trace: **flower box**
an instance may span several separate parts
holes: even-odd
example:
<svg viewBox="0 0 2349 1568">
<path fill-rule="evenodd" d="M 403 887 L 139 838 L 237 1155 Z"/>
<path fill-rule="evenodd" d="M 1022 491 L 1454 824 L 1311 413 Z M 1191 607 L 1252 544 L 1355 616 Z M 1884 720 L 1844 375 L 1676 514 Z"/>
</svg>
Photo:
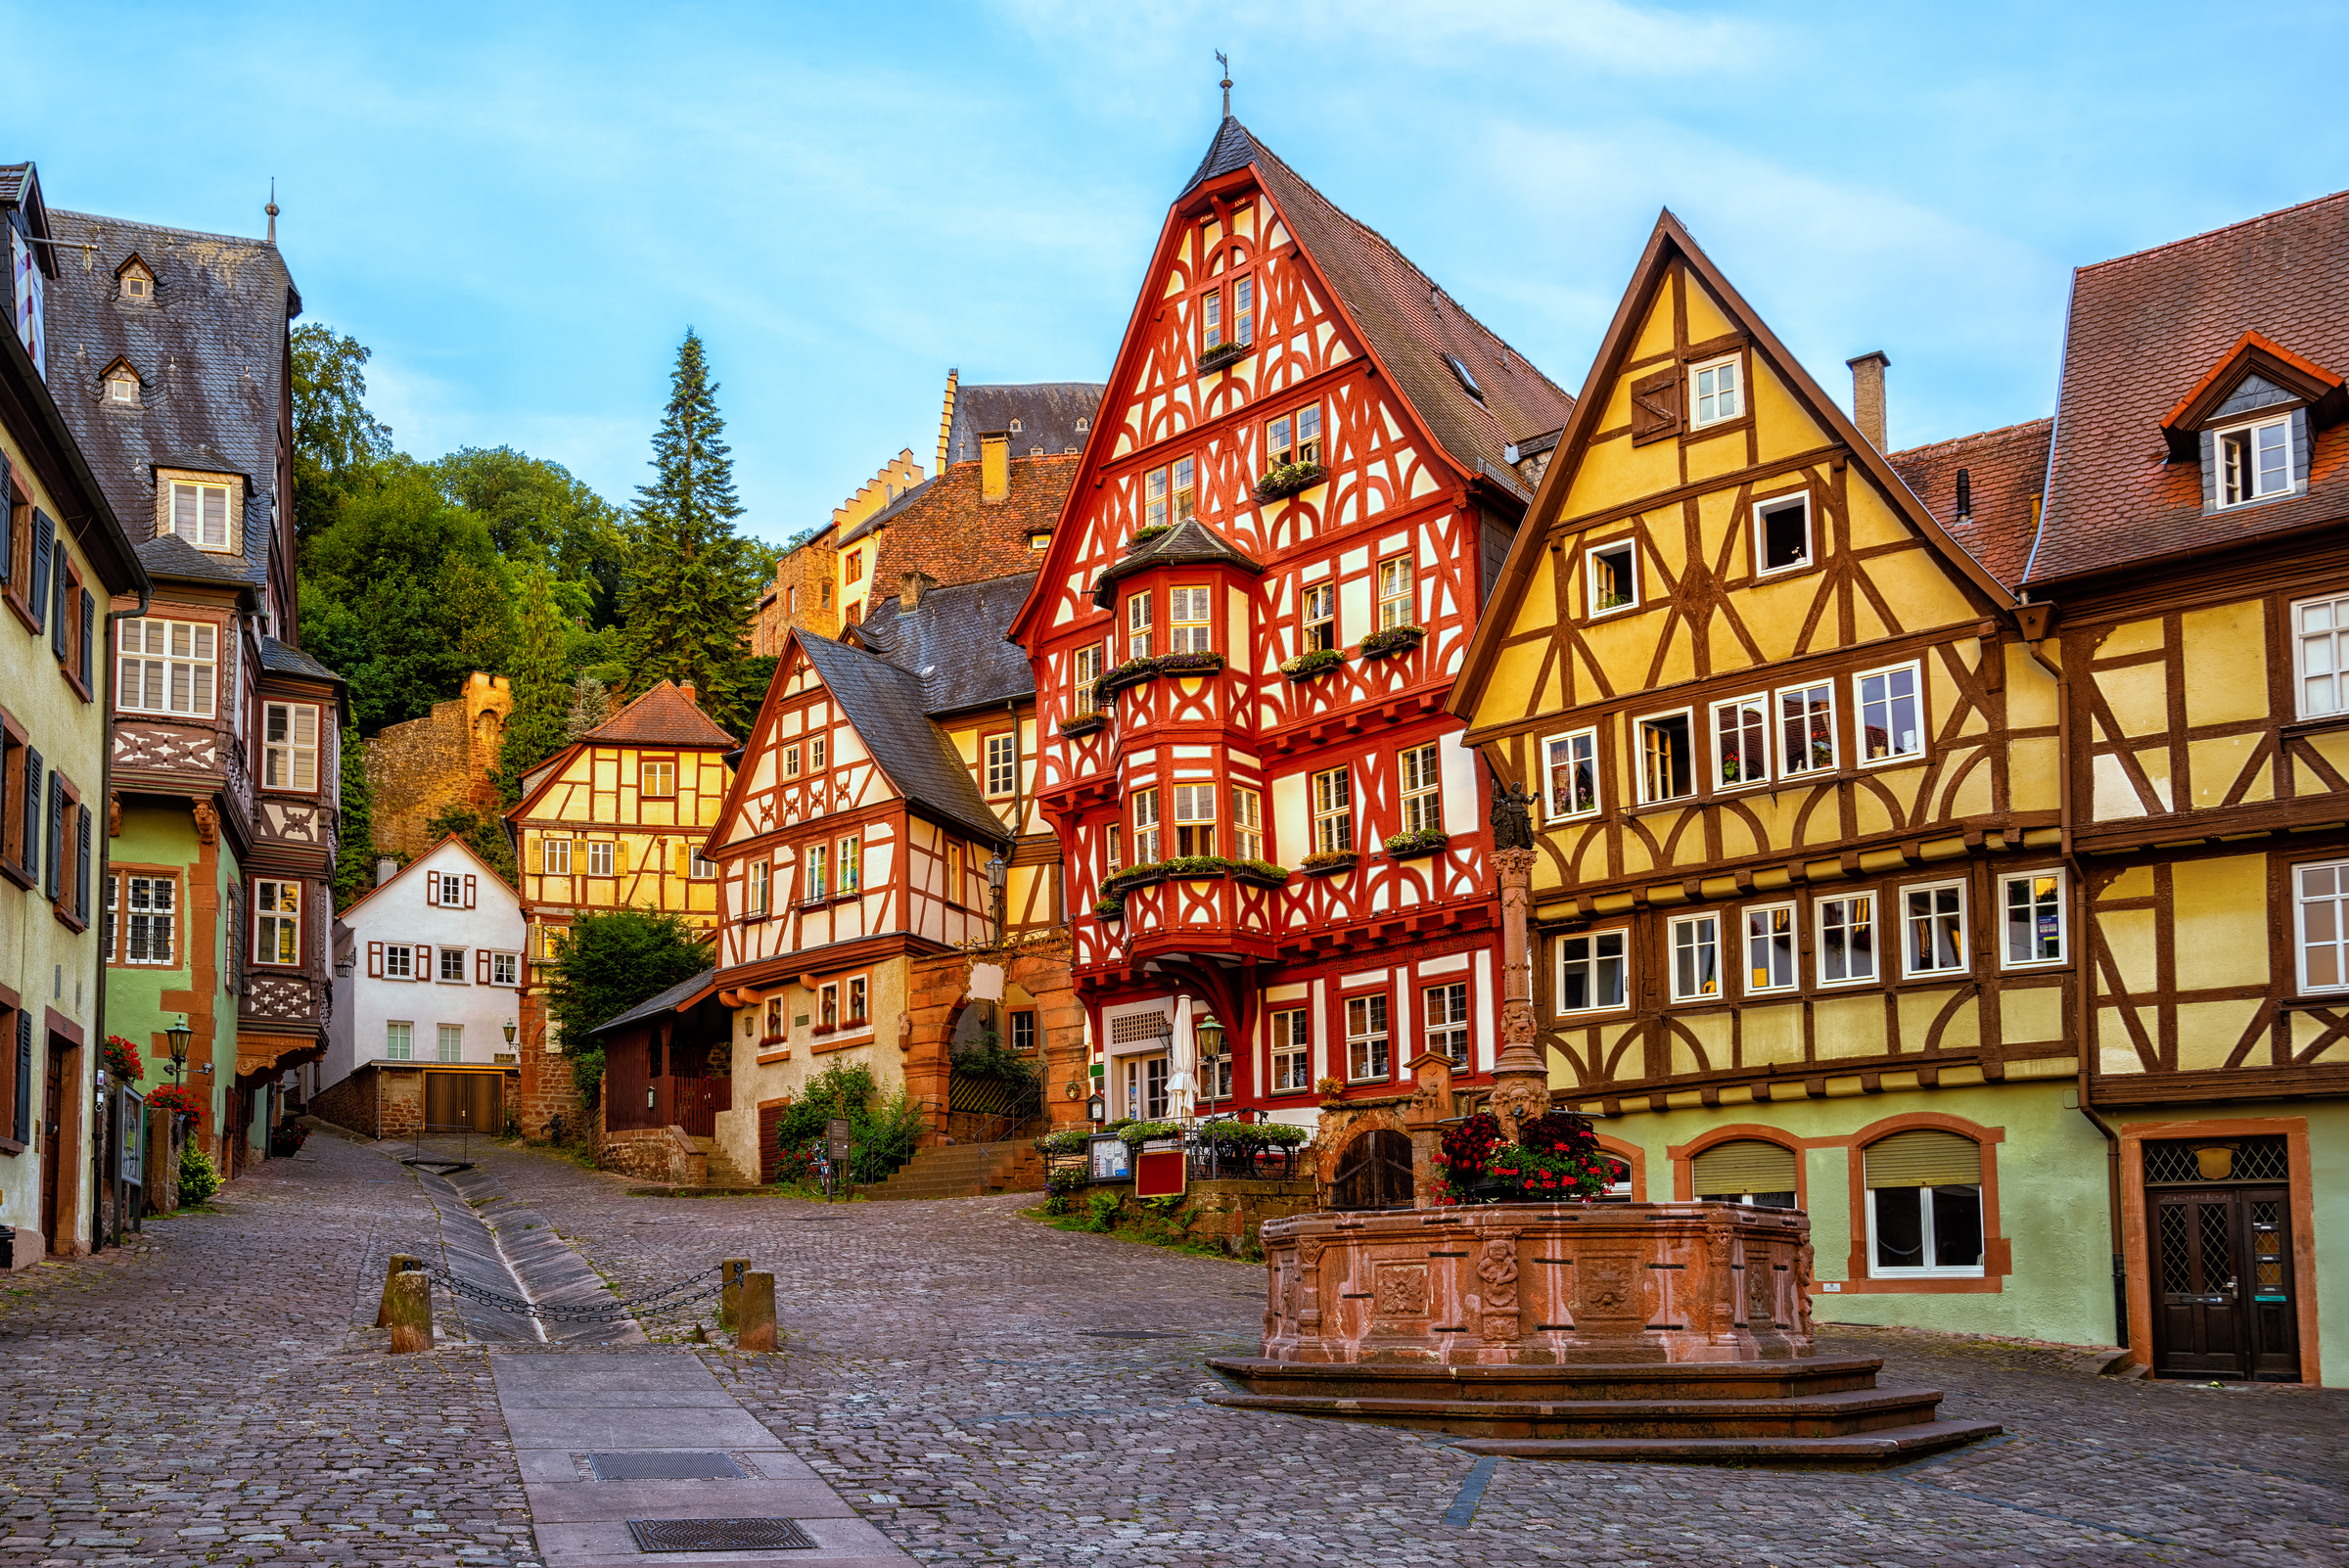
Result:
<svg viewBox="0 0 2349 1568">
<path fill-rule="evenodd" d="M 1129 553 L 1145 546 L 1172 531 L 1172 525 L 1158 524 L 1140 527 L 1129 537 L 1127 547 Z"/>
<path fill-rule="evenodd" d="M 1262 860 L 1242 860 L 1235 863 L 1230 874 L 1236 881 L 1270 888 L 1284 887 L 1291 874 L 1287 868 Z"/>
<path fill-rule="evenodd" d="M 1281 671 L 1292 683 L 1300 683 L 1316 678 L 1340 668 L 1348 661 L 1342 651 L 1333 648 L 1316 650 L 1297 655 L 1283 662 L 1280 667 Z"/>
<path fill-rule="evenodd" d="M 1359 863 L 1359 855 L 1354 852 L 1320 852 L 1306 857 L 1299 869 L 1309 875 L 1330 875 L 1354 869 Z"/>
<path fill-rule="evenodd" d="M 1157 660 L 1148 658 L 1137 658 L 1126 662 L 1107 671 L 1096 683 L 1094 691 L 1095 702 L 1105 704 L 1120 691 L 1157 678 L 1160 672 Z"/>
<path fill-rule="evenodd" d="M 1429 855 L 1442 852 L 1448 845 L 1448 835 L 1440 829 L 1420 829 L 1396 834 L 1386 838 L 1384 847 L 1389 858 L 1404 859 Z"/>
<path fill-rule="evenodd" d="M 1326 469 L 1315 461 L 1295 464 L 1276 465 L 1266 473 L 1256 484 L 1254 494 L 1259 503 L 1267 502 L 1289 496 L 1322 482 L 1326 477 Z"/>
<path fill-rule="evenodd" d="M 1229 342 L 1205 350 L 1198 358 L 1198 371 L 1203 374 L 1219 371 L 1255 352 L 1253 344 Z"/>
<path fill-rule="evenodd" d="M 838 1034 L 840 1026 L 833 1024 L 824 1024 L 820 1023 L 812 1026 L 811 1034 L 818 1038 Z"/>
<path fill-rule="evenodd" d="M 1093 908 L 1093 913 L 1096 919 L 1105 923 L 1120 923 L 1123 918 L 1123 901 L 1121 898 L 1105 897 L 1097 900 Z"/>
<path fill-rule="evenodd" d="M 1365 659 L 1387 658 L 1405 653 L 1418 646 L 1425 636 L 1424 627 L 1403 625 L 1372 632 L 1363 638 L 1360 648 L 1360 656 Z"/>
<path fill-rule="evenodd" d="M 1220 671 L 1224 666 L 1224 656 L 1212 652 L 1183 652 L 1160 656 L 1157 663 L 1161 674 L 1190 676 L 1204 675 Z"/>
<path fill-rule="evenodd" d="M 1095 712 L 1061 720 L 1058 725 L 1058 733 L 1065 738 L 1076 738 L 1099 732 L 1104 726 L 1106 721 L 1102 714 Z"/>
</svg>

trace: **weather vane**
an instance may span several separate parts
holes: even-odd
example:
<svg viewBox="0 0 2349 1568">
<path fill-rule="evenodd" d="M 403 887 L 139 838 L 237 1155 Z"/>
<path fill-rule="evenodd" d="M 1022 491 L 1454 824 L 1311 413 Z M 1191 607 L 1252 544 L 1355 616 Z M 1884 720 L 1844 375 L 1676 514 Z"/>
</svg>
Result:
<svg viewBox="0 0 2349 1568">
<path fill-rule="evenodd" d="M 1221 51 L 1216 51 L 1215 56 L 1223 71 L 1223 76 L 1220 83 L 1222 93 L 1222 112 L 1225 118 L 1230 118 L 1230 91 L 1233 84 L 1228 73 L 1228 57 Z"/>
</svg>

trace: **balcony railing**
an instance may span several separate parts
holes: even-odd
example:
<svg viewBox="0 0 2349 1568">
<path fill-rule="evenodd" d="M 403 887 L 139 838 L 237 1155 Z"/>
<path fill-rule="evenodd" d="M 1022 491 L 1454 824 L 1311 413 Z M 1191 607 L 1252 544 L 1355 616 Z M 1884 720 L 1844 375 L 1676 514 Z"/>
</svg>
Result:
<svg viewBox="0 0 2349 1568">
<path fill-rule="evenodd" d="M 1282 1181 L 1306 1178 L 1310 1171 L 1304 1158 L 1312 1143 L 1260 1144 L 1212 1130 L 1217 1128 L 1234 1129 L 1241 1125 L 1232 1117 L 1215 1117 L 1175 1124 L 1178 1130 L 1128 1144 L 1128 1169 L 1134 1154 L 1181 1148 L 1185 1156 L 1186 1180 L 1242 1180 Z M 1069 1173 L 1082 1182 L 1130 1180 L 1130 1176 L 1117 1177 L 1095 1176 L 1090 1139 L 1076 1149 L 1043 1149 L 1047 1174 Z"/>
</svg>

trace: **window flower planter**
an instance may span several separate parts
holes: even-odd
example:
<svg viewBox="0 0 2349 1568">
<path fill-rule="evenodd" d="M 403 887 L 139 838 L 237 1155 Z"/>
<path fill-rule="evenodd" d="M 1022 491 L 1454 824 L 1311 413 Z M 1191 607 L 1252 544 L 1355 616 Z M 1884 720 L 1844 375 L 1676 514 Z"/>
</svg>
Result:
<svg viewBox="0 0 2349 1568">
<path fill-rule="evenodd" d="M 1230 874 L 1235 880 L 1264 887 L 1277 888 L 1285 885 L 1291 873 L 1287 868 L 1260 860 L 1243 860 L 1236 863 Z"/>
<path fill-rule="evenodd" d="M 1333 648 L 1316 650 L 1300 654 L 1282 662 L 1280 669 L 1285 677 L 1293 683 L 1300 683 L 1316 678 L 1340 668 L 1348 661 L 1342 651 Z"/>
<path fill-rule="evenodd" d="M 1122 898 L 1102 897 L 1093 907 L 1093 913 L 1096 919 L 1105 923 L 1122 923 L 1124 909 Z"/>
<path fill-rule="evenodd" d="M 1373 632 L 1364 637 L 1360 646 L 1360 656 L 1365 659 L 1387 658 L 1405 653 L 1418 646 L 1425 636 L 1424 627 L 1404 625 Z"/>
<path fill-rule="evenodd" d="M 1423 829 L 1392 835 L 1385 840 L 1385 850 L 1390 858 L 1403 859 L 1429 855 L 1442 852 L 1448 845 L 1448 835 L 1440 829 Z"/>
<path fill-rule="evenodd" d="M 1158 661 L 1148 658 L 1139 658 L 1126 661 L 1101 676 L 1095 687 L 1095 701 L 1105 703 L 1120 691 L 1157 678 L 1160 672 Z"/>
<path fill-rule="evenodd" d="M 1128 542 L 1128 552 L 1139 549 L 1172 531 L 1172 525 L 1160 524 L 1138 528 L 1130 536 Z"/>
<path fill-rule="evenodd" d="M 1299 869 L 1309 875 L 1329 875 L 1354 869 L 1359 862 L 1359 854 L 1354 852 L 1321 852 L 1307 856 Z"/>
<path fill-rule="evenodd" d="M 1208 674 L 1221 670 L 1224 666 L 1224 656 L 1212 652 L 1183 652 L 1160 656 L 1157 662 L 1159 672 L 1163 674 L 1191 676 Z"/>
<path fill-rule="evenodd" d="M 1287 465 L 1275 465 L 1259 480 L 1254 492 L 1259 503 L 1267 502 L 1289 496 L 1322 482 L 1326 477 L 1326 471 L 1320 463 L 1307 462 Z"/>
<path fill-rule="evenodd" d="M 1103 729 L 1106 719 L 1098 712 L 1061 720 L 1058 725 L 1058 733 L 1065 738 L 1076 738 L 1095 733 Z"/>
<path fill-rule="evenodd" d="M 815 1038 L 826 1038 L 839 1033 L 840 1026 L 832 1024 L 817 1024 L 812 1026 L 811 1033 Z"/>
<path fill-rule="evenodd" d="M 1254 344 L 1232 342 L 1219 345 L 1204 351 L 1198 359 L 1198 370 L 1202 375 L 1221 370 L 1254 352 Z"/>
</svg>

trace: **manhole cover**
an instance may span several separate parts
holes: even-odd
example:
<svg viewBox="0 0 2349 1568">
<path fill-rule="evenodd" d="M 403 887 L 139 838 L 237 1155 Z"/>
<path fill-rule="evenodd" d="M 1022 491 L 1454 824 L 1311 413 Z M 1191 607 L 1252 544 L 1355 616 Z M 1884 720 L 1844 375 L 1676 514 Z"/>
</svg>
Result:
<svg viewBox="0 0 2349 1568">
<path fill-rule="evenodd" d="M 1092 1337 L 1122 1340 L 1153 1340 L 1178 1337 L 1171 1333 L 1140 1330 L 1110 1330 L 1106 1331 L 1080 1331 L 1081 1337 Z"/>
<path fill-rule="evenodd" d="M 810 1548 L 816 1545 L 794 1520 L 786 1518 L 742 1518 L 724 1519 L 628 1520 L 627 1524 L 640 1551 L 717 1551 L 773 1548 Z"/>
<path fill-rule="evenodd" d="M 655 1452 L 594 1453 L 587 1456 L 597 1480 L 739 1479 L 747 1477 L 726 1453 Z"/>
</svg>

